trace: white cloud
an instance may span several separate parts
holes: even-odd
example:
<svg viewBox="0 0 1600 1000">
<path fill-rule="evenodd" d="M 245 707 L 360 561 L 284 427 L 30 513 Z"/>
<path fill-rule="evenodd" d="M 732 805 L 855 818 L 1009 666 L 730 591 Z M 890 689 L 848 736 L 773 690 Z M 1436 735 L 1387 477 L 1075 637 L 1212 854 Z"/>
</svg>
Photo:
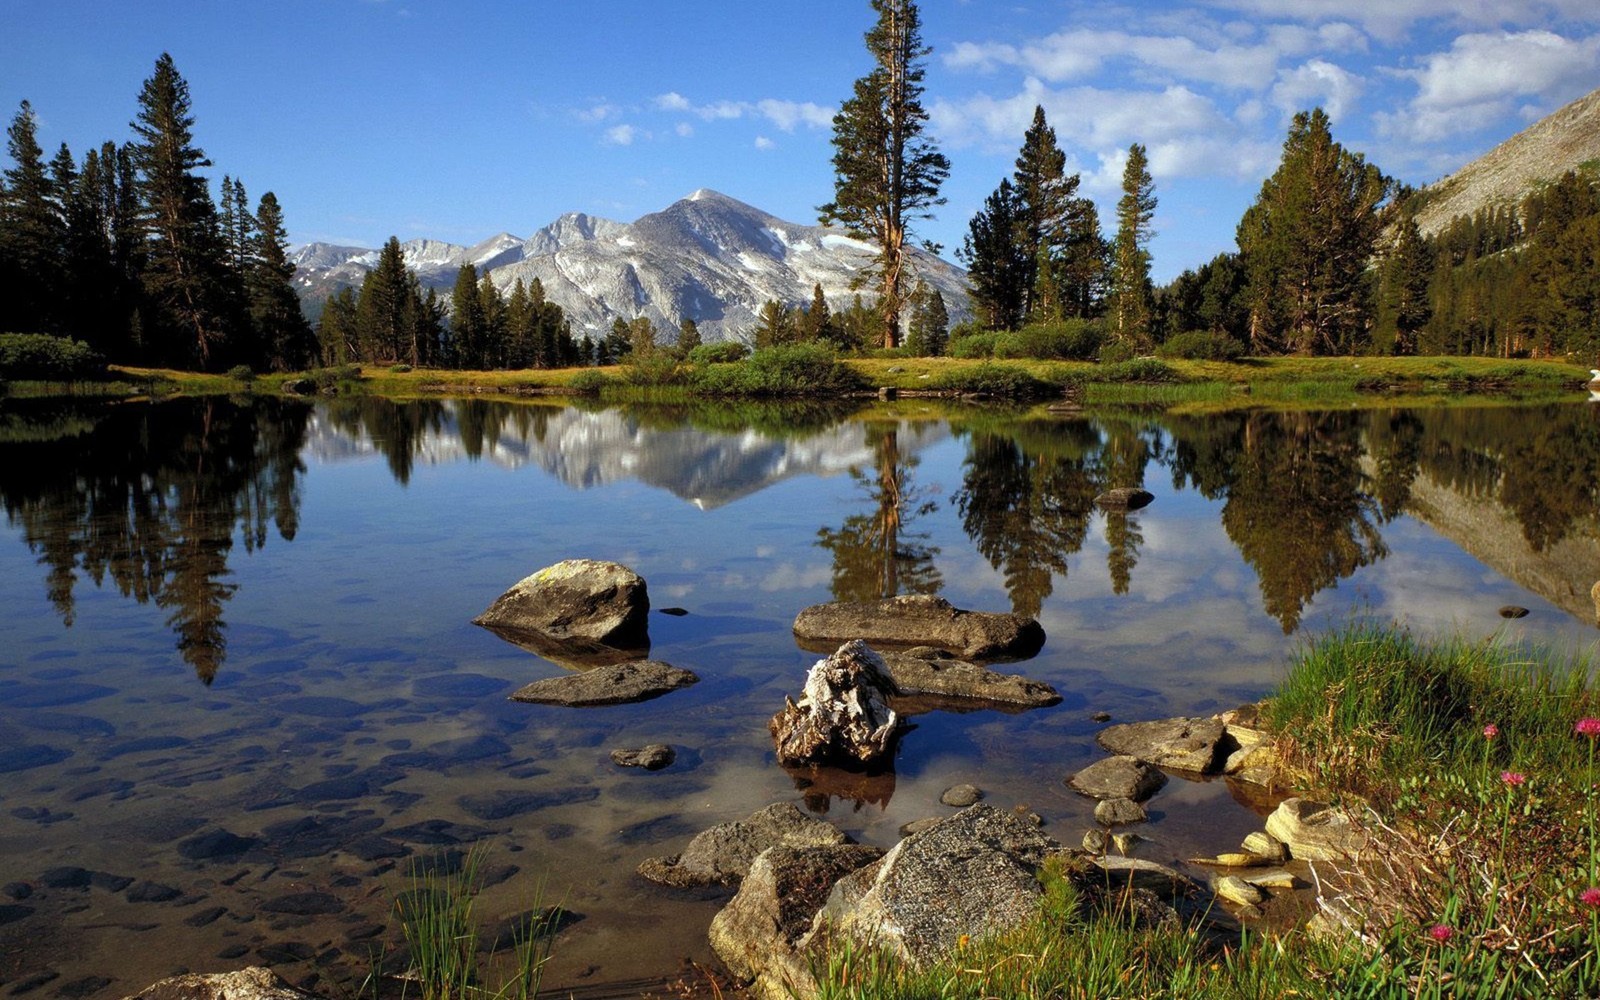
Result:
<svg viewBox="0 0 1600 1000">
<path fill-rule="evenodd" d="M 1335 122 L 1342 120 L 1347 112 L 1352 109 L 1363 88 L 1362 80 L 1342 68 L 1320 59 L 1313 59 L 1292 70 L 1282 70 L 1271 92 L 1272 102 L 1283 111 L 1291 113 L 1317 106 L 1323 107 Z"/>
<path fill-rule="evenodd" d="M 693 115 L 707 121 L 753 118 L 765 119 L 784 132 L 791 132 L 801 125 L 811 128 L 823 128 L 831 126 L 835 110 L 810 102 L 800 102 L 768 98 L 752 102 L 724 100 L 697 105 L 676 92 L 669 92 L 653 98 L 654 107 L 662 111 Z"/>
<path fill-rule="evenodd" d="M 693 136 L 695 132 L 694 128 L 689 122 L 680 122 L 675 127 L 675 132 L 679 137 L 686 138 Z"/>
<path fill-rule="evenodd" d="M 754 141 L 754 146 L 757 150 L 766 151 L 776 148 L 776 143 L 768 137 L 761 135 L 757 135 Z"/>
<path fill-rule="evenodd" d="M 617 105 L 603 101 L 599 101 L 587 108 L 576 110 L 574 113 L 580 120 L 591 123 L 604 121 L 620 114 L 621 110 Z"/>
<path fill-rule="evenodd" d="M 1212 7 L 1276 19 L 1290 19 L 1325 26 L 1329 23 L 1355 22 L 1368 32 L 1384 39 L 1395 40 L 1404 36 L 1415 26 L 1428 22 L 1470 26 L 1527 26 L 1561 20 L 1578 23 L 1600 23 L 1600 7 L 1591 0 L 1388 0 L 1353 3 L 1349 0 L 1206 0 Z"/>
<path fill-rule="evenodd" d="M 604 132 L 604 142 L 609 145 L 628 146 L 633 144 L 640 134 L 635 126 L 627 124 L 621 124 L 608 129 Z"/>
<path fill-rule="evenodd" d="M 1405 110 L 1376 116 L 1380 129 L 1385 135 L 1428 141 L 1446 138 L 1459 131 L 1469 131 L 1530 101 L 1545 111 L 1590 89 L 1600 68 L 1600 34 L 1582 38 L 1566 38 L 1548 31 L 1533 31 L 1468 34 L 1456 37 L 1449 50 L 1425 56 L 1420 69 L 1396 72 L 1417 82 L 1418 94 Z"/>
</svg>

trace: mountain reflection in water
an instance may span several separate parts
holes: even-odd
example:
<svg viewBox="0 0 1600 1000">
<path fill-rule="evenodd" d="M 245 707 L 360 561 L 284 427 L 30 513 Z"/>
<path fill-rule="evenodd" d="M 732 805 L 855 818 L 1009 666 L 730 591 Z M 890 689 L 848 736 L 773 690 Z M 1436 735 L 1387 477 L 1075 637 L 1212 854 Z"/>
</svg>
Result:
<svg viewBox="0 0 1600 1000">
<path fill-rule="evenodd" d="M 298 522 L 302 453 L 329 462 L 379 453 L 397 482 L 408 483 L 416 465 L 485 460 L 509 468 L 533 467 L 577 490 L 633 479 L 709 510 L 750 497 L 790 477 L 851 475 L 864 503 L 837 523 L 819 526 L 816 544 L 831 554 L 834 598 L 860 600 L 941 590 L 940 549 L 918 525 L 940 509 L 941 499 L 915 482 L 920 452 L 955 435 L 966 443 L 960 484 L 951 498 L 966 537 L 1003 580 L 1013 611 L 1034 616 L 1061 585 L 1099 516 L 1114 593 L 1128 592 L 1143 542 L 1137 513 L 1097 512 L 1092 498 L 1112 486 L 1146 486 L 1152 467 L 1217 505 L 1221 528 L 1257 576 L 1263 609 L 1291 634 L 1312 597 L 1389 554 L 1381 528 L 1406 513 L 1450 518 L 1452 537 L 1466 549 L 1579 617 L 1595 565 L 1597 492 L 1600 488 L 1600 421 L 1589 407 L 1229 413 L 1205 417 L 1111 413 L 1062 419 L 976 414 L 951 421 L 856 421 L 841 407 L 635 407 L 599 410 L 476 400 L 402 402 L 356 397 L 313 405 L 295 400 L 206 398 L 147 404 L 14 406 L 0 415 L 0 502 L 44 571 L 44 586 L 64 625 L 73 624 L 76 586 L 83 578 L 164 610 L 180 656 L 209 684 L 227 650 L 224 610 L 235 590 L 227 563 L 236 541 L 252 553 L 273 533 L 291 542 Z M 1497 530 L 1472 538 L 1469 522 L 1516 526 L 1520 542 Z"/>
</svg>

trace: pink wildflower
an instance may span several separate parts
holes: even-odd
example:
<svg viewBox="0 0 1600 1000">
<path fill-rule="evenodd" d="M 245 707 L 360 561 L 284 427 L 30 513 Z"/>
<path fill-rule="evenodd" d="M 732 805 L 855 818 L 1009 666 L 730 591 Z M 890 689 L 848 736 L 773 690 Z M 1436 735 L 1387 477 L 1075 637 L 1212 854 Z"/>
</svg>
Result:
<svg viewBox="0 0 1600 1000">
<path fill-rule="evenodd" d="M 1589 887 L 1579 894 L 1579 901 L 1592 909 L 1596 908 L 1600 908 L 1600 887 Z"/>
<path fill-rule="evenodd" d="M 1586 717 L 1579 720 L 1574 726 L 1576 734 L 1587 737 L 1593 740 L 1600 736 L 1600 718 Z"/>
<path fill-rule="evenodd" d="M 1491 723 L 1485 726 L 1482 731 L 1483 736 L 1487 739 L 1492 740 L 1498 736 L 1500 732 L 1498 728 L 1495 724 Z"/>
<path fill-rule="evenodd" d="M 1454 930 L 1450 926 L 1442 924 L 1436 924 L 1428 932 L 1430 936 L 1436 941 L 1440 943 L 1445 943 L 1453 936 Z"/>
<path fill-rule="evenodd" d="M 1503 783 L 1511 787 L 1515 787 L 1523 785 L 1527 781 L 1527 777 L 1524 773 L 1509 771 L 1503 771 L 1500 776 Z"/>
</svg>

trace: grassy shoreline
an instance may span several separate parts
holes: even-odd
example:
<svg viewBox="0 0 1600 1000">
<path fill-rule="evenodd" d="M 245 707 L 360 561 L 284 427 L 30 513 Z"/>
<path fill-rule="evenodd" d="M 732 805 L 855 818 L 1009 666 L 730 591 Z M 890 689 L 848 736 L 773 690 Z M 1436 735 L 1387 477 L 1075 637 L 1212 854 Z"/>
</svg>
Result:
<svg viewBox="0 0 1600 1000">
<path fill-rule="evenodd" d="M 1330 935 L 1299 928 L 1285 933 L 1219 934 L 1216 927 L 1139 928 L 1117 912 L 1087 912 L 1055 874 L 1044 872 L 1045 899 L 1034 921 L 990 940 L 978 941 L 930 968 L 910 971 L 879 952 L 836 946 L 816 967 L 822 997 L 832 1000 L 879 998 L 1091 997 L 1254 998 L 1289 996 L 1396 997 L 1592 997 L 1600 994 L 1600 853 L 1596 762 L 1600 709 L 1592 660 L 1490 641 L 1419 641 L 1397 627 L 1356 624 L 1307 644 L 1265 711 L 1280 751 L 1310 793 L 1363 813 L 1372 844 L 1359 863 L 1339 866 L 1340 896 L 1360 921 L 1359 932 Z"/>
<path fill-rule="evenodd" d="M 1243 408 L 1426 405 L 1503 400 L 1582 398 L 1588 370 L 1565 362 L 1461 357 L 1399 358 L 1374 357 L 1246 359 L 1234 362 L 1172 360 L 1118 365 L 1055 361 L 991 361 L 941 358 L 846 358 L 838 364 L 855 388 L 843 391 L 837 381 L 809 386 L 802 380 L 768 394 L 804 399 L 876 396 L 883 387 L 905 396 L 1004 398 L 1013 394 L 1039 400 L 1068 398 L 1088 405 L 1150 405 L 1196 411 L 1223 411 Z M 511 399 L 543 395 L 584 395 L 635 400 L 659 397 L 672 401 L 742 397 L 729 377 L 689 386 L 688 366 L 650 365 L 586 368 L 473 371 L 356 365 L 308 373 L 264 374 L 246 380 L 222 374 L 114 366 L 103 380 L 62 383 L 13 382 L 6 389 L 14 399 L 63 396 L 116 398 L 283 392 L 286 384 L 310 378 L 316 392 L 329 385 L 342 393 L 366 393 L 396 400 L 469 394 Z M 735 375 L 748 361 L 710 367 L 723 376 Z"/>
</svg>

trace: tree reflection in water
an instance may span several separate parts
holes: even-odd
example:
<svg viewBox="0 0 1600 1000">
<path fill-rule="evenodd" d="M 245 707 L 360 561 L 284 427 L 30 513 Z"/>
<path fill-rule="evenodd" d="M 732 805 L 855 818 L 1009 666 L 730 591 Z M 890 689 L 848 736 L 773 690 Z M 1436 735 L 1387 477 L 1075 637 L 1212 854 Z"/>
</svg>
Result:
<svg viewBox="0 0 1600 1000">
<path fill-rule="evenodd" d="M 899 443 L 899 427 L 895 424 L 867 423 L 864 430 L 875 454 L 875 467 L 871 475 L 856 467 L 849 472 L 865 493 L 870 505 L 868 512 L 850 515 L 838 529 L 819 528 L 817 544 L 833 555 L 831 590 L 835 600 L 865 602 L 906 594 L 937 594 L 944 580 L 935 562 L 940 550 L 928 542 L 929 533 L 911 528 L 917 519 L 935 513 L 939 506 L 914 484 L 911 474 L 917 463 L 916 457 L 903 455 Z"/>
<path fill-rule="evenodd" d="M 90 410 L 78 404 L 7 413 L 0 429 L 0 502 L 45 571 L 48 596 L 66 626 L 74 624 L 76 582 L 86 576 L 99 587 L 108 577 L 123 595 L 164 609 L 181 655 L 207 685 L 217 675 L 226 653 L 225 605 L 234 593 L 227 562 L 237 532 L 248 552 L 265 545 L 271 524 L 285 541 L 293 539 L 298 524 L 300 457 L 310 412 L 308 403 L 275 399 L 243 404 L 215 397 Z"/>
</svg>

